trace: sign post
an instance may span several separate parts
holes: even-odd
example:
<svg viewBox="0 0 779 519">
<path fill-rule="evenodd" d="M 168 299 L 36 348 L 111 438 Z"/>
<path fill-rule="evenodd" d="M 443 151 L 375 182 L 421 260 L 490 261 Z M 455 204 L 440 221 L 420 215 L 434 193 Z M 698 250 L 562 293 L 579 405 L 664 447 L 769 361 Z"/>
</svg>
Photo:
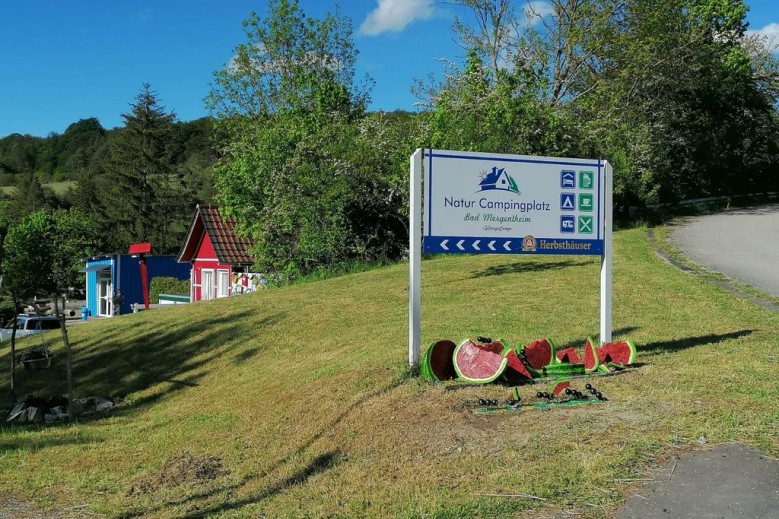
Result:
<svg viewBox="0 0 779 519">
<path fill-rule="evenodd" d="M 600 303 L 600 343 L 611 341 L 611 285 L 612 167 L 605 161 L 586 159 L 541 157 L 425 149 L 417 149 L 410 159 L 410 184 L 409 363 L 412 367 L 419 362 L 421 311 L 421 251 L 433 253 L 601 255 Z"/>
<path fill-rule="evenodd" d="M 409 270 L 409 366 L 415 366 L 419 361 L 421 335 L 421 259 L 422 237 L 422 172 L 423 150 L 418 148 L 410 158 L 410 189 Z"/>
</svg>

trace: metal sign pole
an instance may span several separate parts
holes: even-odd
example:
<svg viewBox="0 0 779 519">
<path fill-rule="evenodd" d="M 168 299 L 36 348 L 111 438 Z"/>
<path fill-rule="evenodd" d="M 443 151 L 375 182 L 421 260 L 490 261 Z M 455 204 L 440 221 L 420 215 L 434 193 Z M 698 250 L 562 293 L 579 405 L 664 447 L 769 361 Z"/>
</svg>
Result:
<svg viewBox="0 0 779 519">
<path fill-rule="evenodd" d="M 608 161 L 603 161 L 602 219 L 603 223 L 603 253 L 601 257 L 600 298 L 600 341 L 601 345 L 612 341 L 612 224 L 613 202 L 613 170 Z"/>
<path fill-rule="evenodd" d="M 422 176 L 423 150 L 418 148 L 410 158 L 410 171 L 409 254 L 409 351 L 408 358 L 410 367 L 417 365 L 420 357 L 421 301 L 421 259 L 422 237 Z"/>
</svg>

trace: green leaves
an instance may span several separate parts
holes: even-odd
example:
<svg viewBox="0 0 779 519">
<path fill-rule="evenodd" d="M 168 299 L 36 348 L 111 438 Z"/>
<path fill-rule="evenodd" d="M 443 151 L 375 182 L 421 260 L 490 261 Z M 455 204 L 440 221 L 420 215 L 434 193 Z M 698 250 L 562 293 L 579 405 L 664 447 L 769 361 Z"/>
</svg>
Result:
<svg viewBox="0 0 779 519">
<path fill-rule="evenodd" d="M 42 210 L 30 214 L 17 224 L 10 228 L 4 241 L 3 276 L 2 290 L 12 293 L 18 298 L 24 298 L 40 295 L 47 296 L 58 293 L 83 282 L 83 274 L 79 273 L 82 258 L 96 254 L 99 247 L 99 240 L 92 222 L 78 211 L 60 211 L 53 214 Z"/>
<path fill-rule="evenodd" d="M 305 16 L 295 1 L 273 0 L 266 20 L 253 14 L 244 24 L 248 41 L 236 48 L 236 56 L 216 77 L 208 103 L 218 118 L 222 157 L 214 170 L 219 202 L 226 213 L 239 217 L 240 231 L 253 239 L 257 268 L 290 277 L 359 260 L 400 256 L 408 236 L 402 216 L 407 211 L 404 179 L 413 132 L 407 132 L 406 121 L 398 117 L 392 124 L 366 115 L 364 109 L 368 99 L 367 84 L 357 85 L 353 79 L 356 53 L 352 39 L 350 21 L 337 12 L 318 19 Z"/>
</svg>

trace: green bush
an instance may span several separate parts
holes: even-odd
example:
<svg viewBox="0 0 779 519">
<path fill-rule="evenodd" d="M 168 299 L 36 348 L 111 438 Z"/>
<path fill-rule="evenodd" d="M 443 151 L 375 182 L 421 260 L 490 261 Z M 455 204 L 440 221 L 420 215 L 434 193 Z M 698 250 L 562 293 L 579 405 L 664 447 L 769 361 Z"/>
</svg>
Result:
<svg viewBox="0 0 779 519">
<path fill-rule="evenodd" d="M 22 312 L 23 307 L 20 305 L 15 308 L 13 303 L 10 299 L 0 298 L 0 326 L 4 325 L 9 322 L 13 319 L 15 315 Z"/>
<path fill-rule="evenodd" d="M 159 294 L 190 294 L 189 280 L 181 280 L 171 277 L 156 277 L 151 280 L 150 297 L 150 303 L 155 304 L 159 303 Z"/>
</svg>

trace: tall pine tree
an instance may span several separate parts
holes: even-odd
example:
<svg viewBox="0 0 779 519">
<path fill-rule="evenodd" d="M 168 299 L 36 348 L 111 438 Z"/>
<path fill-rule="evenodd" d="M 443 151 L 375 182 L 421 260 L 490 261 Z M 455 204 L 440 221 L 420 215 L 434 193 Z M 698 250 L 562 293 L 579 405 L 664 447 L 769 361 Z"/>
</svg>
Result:
<svg viewBox="0 0 779 519">
<path fill-rule="evenodd" d="M 121 114 L 126 125 L 110 140 L 109 185 L 102 195 L 108 221 L 113 223 L 112 248 L 117 251 L 126 250 L 130 243 L 151 242 L 157 251 L 167 252 L 179 248 L 180 237 L 171 232 L 171 227 L 183 218 L 188 218 L 192 208 L 182 202 L 186 191 L 173 163 L 173 123 L 176 117 L 173 112 L 168 113 L 158 102 L 157 95 L 148 83 L 144 83 L 129 113 Z"/>
</svg>

